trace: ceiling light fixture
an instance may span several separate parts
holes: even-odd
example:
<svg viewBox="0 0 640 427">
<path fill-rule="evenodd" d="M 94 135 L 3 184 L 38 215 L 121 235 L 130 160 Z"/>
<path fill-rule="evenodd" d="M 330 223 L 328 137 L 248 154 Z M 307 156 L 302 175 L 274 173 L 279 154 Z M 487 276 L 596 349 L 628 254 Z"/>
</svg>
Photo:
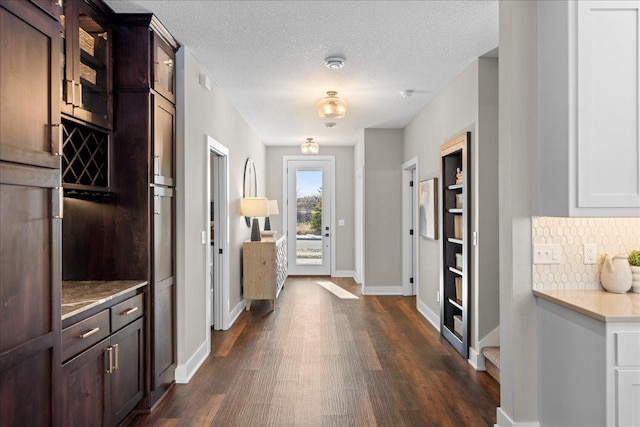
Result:
<svg viewBox="0 0 640 427">
<path fill-rule="evenodd" d="M 337 91 L 328 91 L 327 96 L 319 101 L 317 107 L 320 118 L 339 119 L 344 118 L 346 115 L 347 103 L 342 99 L 337 96 Z"/>
<path fill-rule="evenodd" d="M 343 68 L 345 63 L 345 59 L 341 57 L 335 56 L 333 57 L 328 57 L 324 59 L 325 64 L 327 68 L 332 69 L 339 69 Z"/>
<path fill-rule="evenodd" d="M 319 146 L 315 141 L 314 143 L 313 138 L 307 138 L 305 142 L 301 144 L 301 153 L 304 154 L 317 154 L 319 151 Z"/>
<path fill-rule="evenodd" d="M 324 124 L 326 128 L 334 128 L 336 125 L 336 123 L 334 122 L 325 122 Z"/>
</svg>

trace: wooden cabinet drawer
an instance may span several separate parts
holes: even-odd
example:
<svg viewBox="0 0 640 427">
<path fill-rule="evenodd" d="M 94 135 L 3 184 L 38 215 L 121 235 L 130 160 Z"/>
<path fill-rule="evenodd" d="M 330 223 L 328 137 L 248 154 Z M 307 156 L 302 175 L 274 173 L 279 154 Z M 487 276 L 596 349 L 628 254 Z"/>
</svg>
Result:
<svg viewBox="0 0 640 427">
<path fill-rule="evenodd" d="M 94 344 L 109 336 L 110 332 L 109 321 L 110 323 L 109 310 L 105 310 L 93 316 L 79 322 L 67 328 L 62 331 L 62 338 L 63 360 L 66 360 L 75 355 L 87 349 Z"/>
<path fill-rule="evenodd" d="M 110 310 L 112 332 L 115 332 L 124 326 L 141 317 L 144 313 L 143 296 L 144 294 L 141 293 L 114 306 Z"/>
</svg>

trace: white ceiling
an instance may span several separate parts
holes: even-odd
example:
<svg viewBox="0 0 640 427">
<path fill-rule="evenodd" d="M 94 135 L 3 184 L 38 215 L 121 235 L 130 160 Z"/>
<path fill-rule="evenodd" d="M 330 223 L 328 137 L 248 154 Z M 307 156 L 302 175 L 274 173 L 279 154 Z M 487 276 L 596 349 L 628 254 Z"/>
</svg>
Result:
<svg viewBox="0 0 640 427">
<path fill-rule="evenodd" d="M 312 136 L 322 145 L 352 145 L 363 128 L 402 128 L 441 90 L 478 57 L 496 48 L 498 43 L 498 0 L 443 1 L 262 1 L 106 0 L 116 12 L 153 12 L 181 44 L 187 47 L 207 70 L 212 81 L 230 100 L 267 145 L 297 145 Z M 316 103 L 329 90 L 335 90 L 348 104 L 347 116 L 332 129 L 327 129 L 316 111 Z M 346 57 L 346 66 L 339 71 L 325 68 L 323 58 L 335 55 Z M 412 98 L 401 98 L 400 92 L 409 89 L 416 90 Z"/>
</svg>

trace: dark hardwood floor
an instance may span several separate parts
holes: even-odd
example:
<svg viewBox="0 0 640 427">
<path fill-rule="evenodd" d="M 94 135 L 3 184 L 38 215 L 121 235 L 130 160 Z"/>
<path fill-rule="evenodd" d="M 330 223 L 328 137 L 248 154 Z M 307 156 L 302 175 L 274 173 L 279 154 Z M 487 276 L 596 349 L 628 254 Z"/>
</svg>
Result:
<svg viewBox="0 0 640 427">
<path fill-rule="evenodd" d="M 499 404 L 499 385 L 484 372 L 476 372 L 417 311 L 415 297 L 362 296 L 358 287 L 352 279 L 289 277 L 272 313 L 268 301 L 255 301 L 250 312 L 244 312 L 229 331 L 212 331 L 212 352 L 189 384 L 175 386 L 152 414 L 136 416 L 128 421 L 129 426 L 467 426 L 492 426 L 495 422 L 496 408 Z M 357 295 L 360 299 L 341 299 L 319 285 L 315 281 L 330 281 Z"/>
</svg>

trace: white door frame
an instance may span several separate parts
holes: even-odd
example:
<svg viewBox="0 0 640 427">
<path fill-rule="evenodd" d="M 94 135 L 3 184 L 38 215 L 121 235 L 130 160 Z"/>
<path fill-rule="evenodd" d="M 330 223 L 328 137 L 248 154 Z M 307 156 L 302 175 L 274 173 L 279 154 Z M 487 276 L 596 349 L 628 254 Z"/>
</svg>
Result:
<svg viewBox="0 0 640 427">
<path fill-rule="evenodd" d="M 207 345 L 211 345 L 209 332 L 212 316 L 216 330 L 225 330 L 230 327 L 229 310 L 229 214 L 228 180 L 229 171 L 228 164 L 229 149 L 211 137 L 207 135 L 205 147 L 206 177 L 205 209 L 206 213 L 206 226 L 204 230 L 210 230 L 209 222 L 211 217 L 210 206 L 210 196 L 211 192 L 210 177 L 211 172 L 210 161 L 210 155 L 213 154 L 217 156 L 215 171 L 216 176 L 214 182 L 215 187 L 214 198 L 215 238 L 213 248 L 211 245 L 210 232 L 206 240 L 205 285 L 206 311 Z M 212 250 L 214 255 L 213 299 L 216 303 L 212 308 L 211 290 L 212 286 L 210 262 L 212 254 Z"/>
<path fill-rule="evenodd" d="M 417 265 L 419 233 L 417 221 L 418 185 L 418 159 L 415 157 L 402 164 L 402 263 L 402 288 L 404 296 L 417 295 L 419 280 L 419 269 Z M 413 284 L 410 283 L 410 277 L 413 277 Z M 410 230 L 413 230 L 413 235 L 410 235 Z M 413 186 L 410 185 L 413 178 Z"/>
<path fill-rule="evenodd" d="M 330 197 L 331 204 L 330 211 L 330 231 L 331 233 L 330 248 L 331 253 L 330 258 L 330 272 L 331 276 L 335 276 L 336 266 L 336 254 L 335 247 L 336 243 L 335 194 L 335 156 L 332 155 L 328 156 L 290 156 L 284 155 L 282 165 L 283 165 L 282 182 L 283 206 L 283 233 L 289 240 L 288 227 L 288 165 L 289 161 L 330 161 L 330 170 L 329 179 L 331 192 Z"/>
<path fill-rule="evenodd" d="M 360 167 L 356 172 L 355 199 L 355 265 L 355 271 L 354 278 L 356 282 L 361 284 L 362 289 L 364 290 L 364 217 L 363 213 L 364 201 L 364 167 Z"/>
</svg>

